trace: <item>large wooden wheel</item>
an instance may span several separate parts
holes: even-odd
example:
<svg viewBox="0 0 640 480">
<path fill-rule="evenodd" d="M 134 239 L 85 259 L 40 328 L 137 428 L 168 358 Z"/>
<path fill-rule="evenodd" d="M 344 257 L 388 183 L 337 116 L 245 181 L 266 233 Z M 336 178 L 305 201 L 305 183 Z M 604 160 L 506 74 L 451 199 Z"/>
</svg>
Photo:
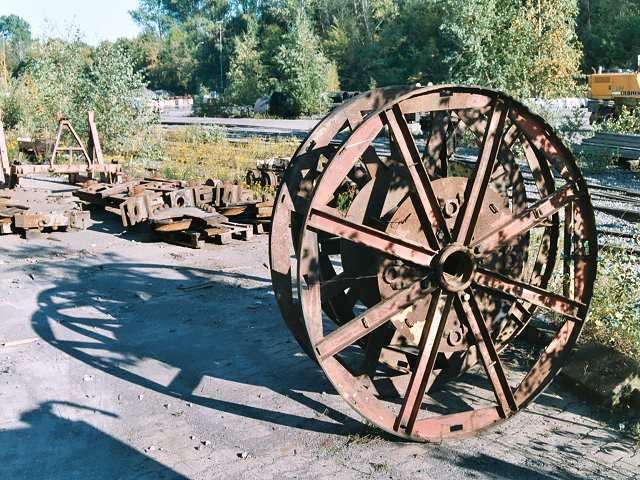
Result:
<svg viewBox="0 0 640 480">
<path fill-rule="evenodd" d="M 354 129 L 362 123 L 364 116 L 405 93 L 411 89 L 391 87 L 366 92 L 345 102 L 325 117 L 312 131 L 296 151 L 285 171 L 274 202 L 270 240 L 270 259 L 272 283 L 278 304 L 286 324 L 298 342 L 309 354 L 313 357 L 299 304 L 294 294 L 295 280 L 291 273 L 296 271 L 295 260 L 295 247 L 298 241 L 300 227 L 306 211 L 307 202 L 316 181 L 325 166 L 337 151 L 339 144 L 345 140 Z M 326 307 L 332 312 L 336 309 L 340 310 L 342 298 L 336 298 Z M 353 176 L 361 182 L 366 180 L 362 169 L 354 169 Z M 323 254 L 323 265 L 327 268 L 327 256 Z M 331 272 L 325 272 L 325 276 L 330 276 Z"/>
<path fill-rule="evenodd" d="M 364 108 L 346 106 L 334 116 L 337 126 L 314 136 L 322 142 L 304 142 L 302 151 L 326 148 L 330 152 L 321 163 L 317 152 L 309 164 L 299 151 L 279 192 L 271 240 L 273 285 L 287 323 L 307 352 L 316 359 L 343 398 L 370 422 L 400 437 L 425 441 L 469 434 L 506 419 L 530 403 L 555 376 L 578 337 L 587 313 L 595 275 L 597 248 L 593 214 L 585 183 L 573 158 L 545 122 L 512 99 L 497 92 L 468 87 L 442 86 L 410 90 L 393 89 Z M 517 361 L 509 348 L 514 339 L 538 310 L 557 334 L 535 362 Z M 478 158 L 471 170 L 457 169 L 452 155 L 461 137 L 479 146 Z M 528 200 L 520 171 L 532 170 L 540 200 Z M 418 148 L 406 117 L 416 115 L 422 118 L 424 145 Z M 335 142 L 349 112 L 362 111 L 341 142 Z M 297 268 L 298 296 L 293 292 L 291 270 Z M 287 237 L 297 247 L 285 254 L 282 239 Z M 345 205 L 345 186 L 356 191 L 353 200 Z"/>
</svg>

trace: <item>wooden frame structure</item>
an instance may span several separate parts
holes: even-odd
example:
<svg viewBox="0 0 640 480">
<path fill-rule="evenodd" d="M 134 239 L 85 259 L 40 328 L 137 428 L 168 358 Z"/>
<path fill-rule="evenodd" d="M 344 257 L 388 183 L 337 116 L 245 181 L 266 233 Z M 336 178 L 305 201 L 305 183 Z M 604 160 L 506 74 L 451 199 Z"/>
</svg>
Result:
<svg viewBox="0 0 640 480">
<path fill-rule="evenodd" d="M 67 118 L 60 118 L 56 136 L 56 140 L 49 161 L 45 164 L 18 164 L 10 165 L 3 126 L 0 116 L 0 159 L 1 163 L 0 176 L 0 182 L 12 189 L 18 185 L 21 177 L 36 174 L 68 174 L 71 184 L 84 179 L 92 179 L 99 175 L 102 180 L 113 182 L 121 182 L 122 168 L 119 164 L 109 164 L 105 163 L 93 111 L 89 111 L 87 118 L 89 135 L 88 150 Z M 71 160 L 76 152 L 84 159 L 84 163 L 55 164 L 59 152 L 67 151 Z M 73 146 L 61 145 L 62 136 L 65 130 L 71 134 L 77 145 Z"/>
</svg>

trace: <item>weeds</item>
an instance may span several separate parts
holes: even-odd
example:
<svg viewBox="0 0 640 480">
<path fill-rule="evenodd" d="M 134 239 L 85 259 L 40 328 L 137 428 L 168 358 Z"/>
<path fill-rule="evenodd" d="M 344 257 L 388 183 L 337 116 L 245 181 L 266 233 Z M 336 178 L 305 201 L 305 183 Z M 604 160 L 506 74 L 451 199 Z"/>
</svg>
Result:
<svg viewBox="0 0 640 480">
<path fill-rule="evenodd" d="M 192 125 L 173 131 L 173 140 L 175 141 L 187 143 L 193 145 L 216 143 L 224 142 L 225 136 L 225 132 L 224 128 L 217 125 L 206 126 L 204 125 Z"/>
<path fill-rule="evenodd" d="M 640 420 L 638 420 L 631 428 L 631 434 L 634 439 L 636 443 L 640 445 Z"/>
<path fill-rule="evenodd" d="M 357 189 L 355 185 L 351 185 L 345 190 L 339 193 L 336 206 L 338 210 L 346 215 L 357 193 Z"/>
<path fill-rule="evenodd" d="M 379 429 L 371 424 L 367 422 L 365 423 L 363 431 L 355 434 L 349 435 L 346 440 L 345 445 L 347 447 L 359 445 L 365 445 L 378 440 L 382 439 L 381 433 Z"/>
<path fill-rule="evenodd" d="M 640 255 L 634 251 L 608 247 L 604 247 L 598 251 L 598 270 L 589 311 L 589 315 L 580 341 L 596 342 L 610 347 L 640 362 Z M 559 255 L 547 289 L 554 292 L 562 292 L 564 276 L 562 272 L 563 255 Z M 552 324 L 557 325 L 564 323 L 564 318 L 557 313 L 547 313 L 546 317 Z M 530 238 L 531 246 L 537 246 L 540 242 L 539 233 Z M 634 246 L 640 246 L 640 237 L 633 240 Z M 558 247 L 562 253 L 562 239 Z"/>
<path fill-rule="evenodd" d="M 603 249 L 599 252 L 599 270 L 593 294 L 589 320 L 585 327 L 585 337 L 611 347 L 640 361 L 640 259 L 637 254 L 619 250 Z M 636 240 L 636 244 L 640 245 L 640 241 Z"/>
<path fill-rule="evenodd" d="M 255 198 L 274 198 L 276 191 L 276 186 L 267 185 L 263 186 L 259 183 L 255 183 L 249 186 L 250 190 L 254 192 Z"/>
<path fill-rule="evenodd" d="M 223 138 L 224 133 L 220 128 L 202 127 L 195 128 L 189 127 L 174 129 L 159 129 L 155 135 L 161 138 L 159 142 L 160 150 L 159 155 L 148 155 L 144 158 L 133 157 L 129 164 L 129 172 L 151 167 L 161 176 L 172 179 L 205 181 L 210 178 L 233 181 L 243 181 L 248 168 L 255 168 L 256 159 L 284 156 L 291 156 L 299 144 L 295 140 L 267 140 L 255 137 L 245 142 L 231 142 Z"/>
<path fill-rule="evenodd" d="M 605 151 L 602 151 L 597 153 L 593 152 L 588 155 L 582 152 L 574 152 L 574 155 L 578 164 L 581 169 L 594 173 L 603 172 L 615 163 L 617 156 Z"/>
<path fill-rule="evenodd" d="M 380 437 L 377 433 L 370 433 L 368 434 L 359 434 L 349 435 L 346 441 L 345 445 L 350 446 L 363 445 L 368 444 L 379 439 Z"/>
<path fill-rule="evenodd" d="M 625 106 L 623 106 L 618 116 L 608 118 L 604 121 L 597 124 L 596 129 L 600 131 L 604 131 L 613 133 L 640 134 L 640 109 L 631 109 Z"/>
</svg>

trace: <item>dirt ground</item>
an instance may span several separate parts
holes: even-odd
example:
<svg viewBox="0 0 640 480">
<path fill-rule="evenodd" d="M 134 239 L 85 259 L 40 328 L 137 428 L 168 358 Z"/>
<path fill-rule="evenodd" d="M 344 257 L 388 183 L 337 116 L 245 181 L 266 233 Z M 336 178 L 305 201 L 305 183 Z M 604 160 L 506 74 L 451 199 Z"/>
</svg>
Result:
<svg viewBox="0 0 640 480">
<path fill-rule="evenodd" d="M 466 440 L 439 445 L 424 445 L 400 442 L 366 427 L 335 393 L 317 366 L 301 352 L 280 317 L 270 286 L 266 236 L 197 251 L 151 241 L 145 232 L 123 232 L 117 218 L 95 213 L 96 223 L 86 232 L 54 233 L 29 241 L 13 236 L 0 237 L 0 342 L 26 342 L 0 348 L 0 477 L 10 479 L 94 479 L 335 478 L 619 479 L 640 478 L 640 454 L 635 444 L 619 432 L 620 425 L 605 423 L 596 409 L 557 384 L 540 396 L 535 405 L 494 430 Z"/>
</svg>

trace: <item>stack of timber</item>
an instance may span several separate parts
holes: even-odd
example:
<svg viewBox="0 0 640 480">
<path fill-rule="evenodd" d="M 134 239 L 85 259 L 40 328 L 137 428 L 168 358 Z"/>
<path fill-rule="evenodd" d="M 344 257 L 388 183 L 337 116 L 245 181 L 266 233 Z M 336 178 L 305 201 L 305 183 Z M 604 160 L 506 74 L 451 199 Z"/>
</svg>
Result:
<svg viewBox="0 0 640 480">
<path fill-rule="evenodd" d="M 597 132 L 594 137 L 582 140 L 582 143 L 574 145 L 574 151 L 588 156 L 604 156 L 617 159 L 618 163 L 625 168 L 636 171 L 640 171 L 640 135 L 624 134 L 601 132 Z"/>
<path fill-rule="evenodd" d="M 0 190 L 0 234 L 22 233 L 26 238 L 33 238 L 46 231 L 65 231 L 86 229 L 89 223 L 89 213 L 82 210 L 81 204 L 69 192 L 55 193 L 49 191 L 24 189 L 26 190 Z"/>
<path fill-rule="evenodd" d="M 190 182 L 169 180 L 158 178 L 149 178 L 116 184 L 110 184 L 93 181 L 87 182 L 73 194 L 90 205 L 95 205 L 120 216 L 124 227 L 148 223 L 161 240 L 199 249 L 205 241 L 221 244 L 227 243 L 233 239 L 248 240 L 252 238 L 254 231 L 261 234 L 266 230 L 262 224 L 271 216 L 272 203 L 267 202 L 264 197 L 257 198 L 254 192 L 239 185 L 217 180 L 209 180 L 203 185 Z"/>
</svg>

